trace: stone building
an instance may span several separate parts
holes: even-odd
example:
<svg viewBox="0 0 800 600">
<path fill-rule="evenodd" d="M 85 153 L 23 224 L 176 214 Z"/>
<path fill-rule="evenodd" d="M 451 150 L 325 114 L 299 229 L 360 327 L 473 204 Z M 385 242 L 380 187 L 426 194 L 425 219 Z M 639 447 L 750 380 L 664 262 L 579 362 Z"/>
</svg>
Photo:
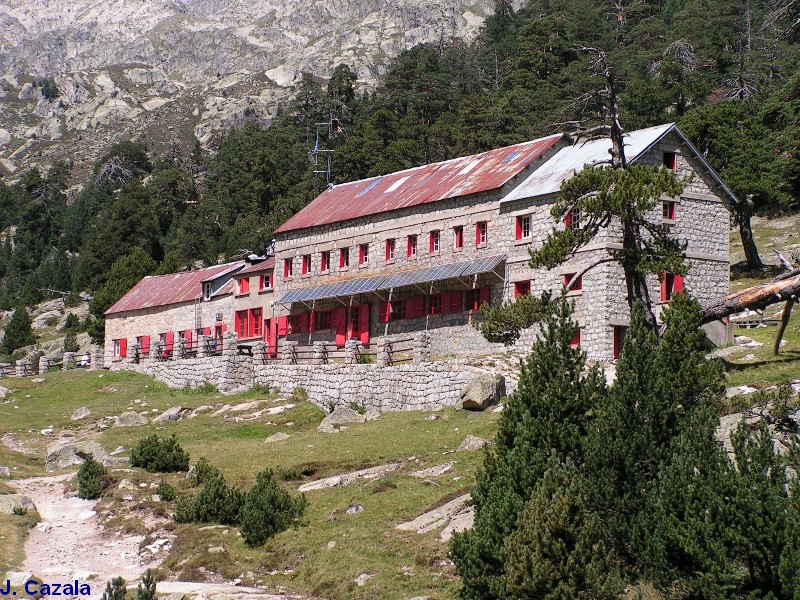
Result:
<svg viewBox="0 0 800 600">
<path fill-rule="evenodd" d="M 274 284 L 274 256 L 264 258 L 254 259 L 250 265 L 234 274 L 234 300 L 233 304 L 234 314 L 233 320 L 234 326 L 233 330 L 236 334 L 239 342 L 248 343 L 263 341 L 267 342 L 274 355 L 277 341 L 276 335 L 277 325 L 270 317 L 273 300 Z"/>
<path fill-rule="evenodd" d="M 233 275 L 245 267 L 245 262 L 234 262 L 201 269 L 159 276 L 146 276 L 109 309 L 105 312 L 105 366 L 127 359 L 136 362 L 140 357 L 167 358 L 175 352 L 196 353 L 199 336 L 206 336 L 210 341 L 221 340 L 224 333 L 234 327 L 234 286 Z"/>
<path fill-rule="evenodd" d="M 324 339 L 342 347 L 349 338 L 368 344 L 378 336 L 401 337 L 415 331 L 428 330 L 433 355 L 481 353 L 492 348 L 472 326 L 478 308 L 484 301 L 510 301 L 520 294 L 557 291 L 585 268 L 620 245 L 619 229 L 612 224 L 592 243 L 557 270 L 530 269 L 528 249 L 537 248 L 554 227 L 574 226 L 580 215 L 567 215 L 564 222 L 555 224 L 549 210 L 562 182 L 585 166 L 608 162 L 609 139 L 575 143 L 563 136 L 552 136 L 492 151 L 335 186 L 327 190 L 276 230 L 272 304 L 264 306 L 264 314 L 274 329 L 274 336 L 307 344 Z M 626 155 L 630 163 L 667 167 L 687 183 L 679 197 L 664 197 L 651 218 L 670 226 L 676 238 L 687 243 L 686 257 L 691 266 L 686 277 L 670 274 L 651 280 L 649 288 L 662 306 L 674 291 L 685 290 L 705 302 L 727 294 L 729 286 L 729 212 L 734 196 L 674 123 L 627 133 Z M 618 356 L 629 318 L 622 270 L 614 263 L 604 263 L 575 280 L 570 292 L 581 331 L 576 340 L 593 359 L 609 360 Z M 518 343 L 529 344 L 531 331 Z"/>
</svg>

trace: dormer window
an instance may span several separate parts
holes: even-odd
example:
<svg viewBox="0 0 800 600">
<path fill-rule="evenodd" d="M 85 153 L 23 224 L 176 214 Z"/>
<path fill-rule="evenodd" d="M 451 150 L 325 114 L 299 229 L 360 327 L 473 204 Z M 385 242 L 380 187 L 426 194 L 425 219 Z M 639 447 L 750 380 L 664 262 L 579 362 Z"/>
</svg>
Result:
<svg viewBox="0 0 800 600">
<path fill-rule="evenodd" d="M 210 283 L 204 283 L 203 286 L 203 296 L 204 300 L 209 300 L 211 299 L 212 291 L 212 284 Z"/>
<path fill-rule="evenodd" d="M 677 165 L 677 156 L 676 152 L 663 152 L 663 166 L 667 169 L 671 170 L 675 170 Z"/>
</svg>

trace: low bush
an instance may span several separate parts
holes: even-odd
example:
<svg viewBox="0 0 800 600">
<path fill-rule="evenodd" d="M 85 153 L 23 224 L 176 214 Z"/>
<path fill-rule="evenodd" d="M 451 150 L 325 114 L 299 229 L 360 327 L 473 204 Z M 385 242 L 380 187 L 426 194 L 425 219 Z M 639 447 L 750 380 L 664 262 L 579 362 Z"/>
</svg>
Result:
<svg viewBox="0 0 800 600">
<path fill-rule="evenodd" d="M 209 478 L 200 492 L 194 499 L 192 509 L 192 518 L 194 522 L 207 523 L 218 523 L 228 525 L 237 525 L 239 521 L 239 514 L 244 501 L 244 495 L 239 489 L 228 487 L 223 476 L 217 472 Z"/>
<path fill-rule="evenodd" d="M 283 481 L 296 481 L 301 480 L 303 476 L 299 468 L 295 466 L 285 469 L 278 468 L 278 477 Z"/>
<path fill-rule="evenodd" d="M 193 499 L 188 496 L 183 496 L 178 499 L 173 517 L 176 523 L 189 523 L 193 522 Z"/>
<path fill-rule="evenodd" d="M 85 499 L 98 499 L 102 493 L 103 487 L 100 478 L 107 473 L 106 469 L 98 462 L 90 454 L 81 466 L 78 472 L 78 497 Z"/>
<path fill-rule="evenodd" d="M 201 457 L 194 465 L 191 472 L 191 478 L 193 486 L 197 487 L 204 484 L 211 476 L 220 474 L 219 470 L 215 467 L 211 465 L 205 457 Z"/>
<path fill-rule="evenodd" d="M 293 497 L 278 485 L 272 470 L 268 469 L 258 474 L 256 482 L 252 489 L 248 492 L 240 513 L 240 531 L 248 546 L 259 546 L 264 544 L 268 539 L 291 526 L 304 513 L 308 503 L 304 495 Z"/>
<path fill-rule="evenodd" d="M 163 480 L 161 480 L 156 490 L 156 494 L 164 501 L 171 501 L 175 500 L 176 494 L 174 488 L 168 483 Z"/>
<path fill-rule="evenodd" d="M 187 471 L 189 466 L 189 454 L 183 450 L 175 438 L 174 434 L 168 438 L 162 438 L 154 434 L 139 440 L 136 445 L 132 448 L 130 458 L 132 466 L 143 468 L 149 472 L 172 472 Z"/>
</svg>

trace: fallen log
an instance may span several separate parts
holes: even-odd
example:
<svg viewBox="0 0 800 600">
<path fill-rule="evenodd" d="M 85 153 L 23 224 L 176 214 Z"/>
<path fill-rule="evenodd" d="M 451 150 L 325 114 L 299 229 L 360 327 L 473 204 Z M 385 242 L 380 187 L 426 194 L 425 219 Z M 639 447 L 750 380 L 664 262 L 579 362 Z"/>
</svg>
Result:
<svg viewBox="0 0 800 600">
<path fill-rule="evenodd" d="M 753 310 L 759 310 L 771 305 L 796 299 L 800 293 L 800 268 L 781 275 L 770 282 L 751 287 L 729 295 L 725 299 L 705 306 L 703 310 L 703 323 L 719 320 L 731 315 L 748 309 Z"/>
</svg>

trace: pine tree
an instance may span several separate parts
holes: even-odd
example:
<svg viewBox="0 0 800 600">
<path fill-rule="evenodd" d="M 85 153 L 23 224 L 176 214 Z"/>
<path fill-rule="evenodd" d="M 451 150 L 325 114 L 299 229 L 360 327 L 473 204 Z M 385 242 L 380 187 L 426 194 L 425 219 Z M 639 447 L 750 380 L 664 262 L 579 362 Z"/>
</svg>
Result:
<svg viewBox="0 0 800 600">
<path fill-rule="evenodd" d="M 63 352 L 79 352 L 79 345 L 77 339 L 76 333 L 71 330 L 66 333 L 63 344 Z"/>
<path fill-rule="evenodd" d="M 605 382 L 601 373 L 595 366 L 584 373 L 585 353 L 570 346 L 578 327 L 571 319 L 571 307 L 563 295 L 553 303 L 552 312 L 545 318 L 543 333 L 533 345 L 531 353 L 523 365 L 518 388 L 508 401 L 499 422 L 495 447 L 486 454 L 483 466 L 477 474 L 477 486 L 472 495 L 476 513 L 474 529 L 453 537 L 450 554 L 463 581 L 462 598 L 504 598 L 505 588 L 504 573 L 507 556 L 506 539 L 516 531 L 519 516 L 542 478 L 552 454 L 559 460 L 571 459 L 579 467 L 583 462 L 582 442 L 589 425 L 591 412 L 605 394 Z"/>
<path fill-rule="evenodd" d="M 572 461 L 561 462 L 552 457 L 544 475 L 520 516 L 517 530 L 507 538 L 505 549 L 507 555 L 505 570 L 506 598 L 535 598 L 543 600 L 579 599 L 592 600 L 614 600 L 618 598 L 623 587 L 619 568 L 602 540 L 601 522 L 591 510 L 586 493 L 586 481 Z"/>
<path fill-rule="evenodd" d="M 19 305 L 13 314 L 9 323 L 5 328 L 3 340 L 2 339 L 4 353 L 10 355 L 19 348 L 36 343 L 36 338 L 32 331 L 31 320 L 24 305 Z"/>
<path fill-rule="evenodd" d="M 305 512 L 307 501 L 303 495 L 294 498 L 286 491 L 279 486 L 271 469 L 258 474 L 256 482 L 246 496 L 240 515 L 240 529 L 245 542 L 250 546 L 261 546 L 271 537 L 288 528 Z"/>
<path fill-rule="evenodd" d="M 127 592 L 126 589 L 125 580 L 120 576 L 111 579 L 107 584 L 101 600 L 125 600 Z"/>
<path fill-rule="evenodd" d="M 156 594 L 156 581 L 152 574 L 149 567 L 143 576 L 141 583 L 137 585 L 137 600 L 155 600 Z"/>
</svg>

